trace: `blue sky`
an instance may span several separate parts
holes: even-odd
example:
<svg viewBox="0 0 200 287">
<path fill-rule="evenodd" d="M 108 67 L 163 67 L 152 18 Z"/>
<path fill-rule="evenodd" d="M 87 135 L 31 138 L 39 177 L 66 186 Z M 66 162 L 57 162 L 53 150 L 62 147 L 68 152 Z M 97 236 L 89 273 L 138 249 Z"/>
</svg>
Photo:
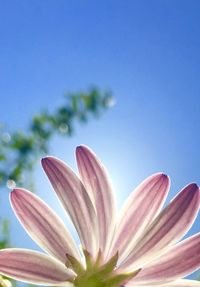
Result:
<svg viewBox="0 0 200 287">
<path fill-rule="evenodd" d="M 62 96 L 65 92 L 87 89 L 92 83 L 103 89 L 110 88 L 116 99 L 116 105 L 99 120 L 93 120 L 86 126 L 77 128 L 75 137 L 67 141 L 56 137 L 51 144 L 52 154 L 61 157 L 75 168 L 74 155 L 75 146 L 84 143 L 93 148 L 103 160 L 109 171 L 116 189 L 119 206 L 136 185 L 147 176 L 158 171 L 163 171 L 170 175 L 172 182 L 172 187 L 169 199 L 181 188 L 189 182 L 194 181 L 200 184 L 199 153 L 200 131 L 200 116 L 199 112 L 200 100 L 200 37 L 199 33 L 200 21 L 200 2 L 179 0 L 103 1 L 19 0 L 7 1 L 0 0 L 0 96 L 1 100 L 0 111 L 0 120 L 13 129 L 22 129 L 26 127 L 31 116 L 43 108 L 54 109 L 63 102 Z M 14 229 L 18 231 L 13 235 L 16 246 L 31 246 L 31 241 L 18 224 L 10 210 L 6 193 L 2 198 L 2 213 L 10 216 Z M 38 164 L 35 174 L 39 194 L 62 215 L 60 208 L 56 203 L 51 189 Z M 191 234 L 200 230 L 199 217 L 190 233 Z"/>
</svg>

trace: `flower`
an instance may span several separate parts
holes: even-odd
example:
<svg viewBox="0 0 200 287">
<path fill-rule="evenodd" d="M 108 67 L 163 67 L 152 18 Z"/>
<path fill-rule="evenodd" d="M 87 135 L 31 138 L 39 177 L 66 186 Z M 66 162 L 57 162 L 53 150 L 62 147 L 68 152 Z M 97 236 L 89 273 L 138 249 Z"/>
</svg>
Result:
<svg viewBox="0 0 200 287">
<path fill-rule="evenodd" d="M 49 157 L 42 159 L 42 165 L 62 205 L 69 215 L 79 236 L 82 248 L 82 253 L 78 249 L 63 222 L 50 207 L 35 195 L 23 189 L 15 188 L 11 193 L 10 199 L 13 210 L 21 223 L 31 237 L 46 253 L 24 249 L 4 249 L 0 251 L 0 274 L 25 282 L 41 285 L 55 286 L 96 287 L 141 286 L 186 287 L 200 286 L 200 282 L 192 280 L 181 279 L 200 267 L 200 233 L 179 242 L 191 227 L 197 215 L 200 203 L 200 192 L 198 186 L 193 183 L 184 187 L 170 203 L 161 211 L 170 187 L 169 177 L 162 173 L 157 173 L 144 180 L 128 198 L 118 216 L 117 215 L 115 201 L 110 182 L 104 167 L 91 150 L 84 146 L 79 146 L 76 151 L 77 160 L 80 178 L 66 165 L 57 158 Z"/>
</svg>

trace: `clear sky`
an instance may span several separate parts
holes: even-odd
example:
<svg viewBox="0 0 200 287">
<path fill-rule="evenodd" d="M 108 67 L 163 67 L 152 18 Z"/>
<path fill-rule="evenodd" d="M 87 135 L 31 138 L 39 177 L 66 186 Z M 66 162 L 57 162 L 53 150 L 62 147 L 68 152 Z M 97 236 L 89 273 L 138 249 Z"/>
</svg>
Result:
<svg viewBox="0 0 200 287">
<path fill-rule="evenodd" d="M 189 182 L 194 181 L 200 184 L 199 152 L 200 132 L 200 116 L 199 112 L 200 102 L 200 1 L 170 0 L 106 1 L 34 0 L 0 0 L 0 120 L 13 129 L 26 127 L 32 115 L 47 107 L 52 110 L 63 102 L 62 96 L 65 92 L 87 89 L 92 83 L 103 89 L 110 88 L 116 99 L 116 105 L 99 120 L 93 120 L 86 126 L 77 128 L 75 137 L 69 140 L 54 139 L 51 145 L 52 154 L 61 157 L 75 168 L 74 155 L 75 146 L 84 143 L 93 148 L 108 168 L 116 190 L 119 206 L 136 185 L 147 176 L 158 171 L 163 171 L 171 176 L 172 184 L 169 200 L 180 189 Z M 13 240 L 17 246 L 34 246 L 19 225 L 10 211 L 6 194 L 2 198 L 1 213 L 8 214 L 12 221 L 12 228 L 19 231 L 13 234 Z M 55 198 L 38 164 L 35 176 L 39 194 L 61 214 L 60 208 L 55 202 Z M 199 217 L 190 233 L 191 234 L 200 230 Z"/>
</svg>

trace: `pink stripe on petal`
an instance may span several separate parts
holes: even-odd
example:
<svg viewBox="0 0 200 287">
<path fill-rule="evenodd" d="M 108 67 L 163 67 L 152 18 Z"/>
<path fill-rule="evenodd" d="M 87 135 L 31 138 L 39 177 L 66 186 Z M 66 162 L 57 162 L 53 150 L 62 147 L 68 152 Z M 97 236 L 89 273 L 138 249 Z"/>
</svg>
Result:
<svg viewBox="0 0 200 287">
<path fill-rule="evenodd" d="M 76 152 L 77 160 L 79 172 L 81 176 L 82 180 L 94 203 L 95 203 L 97 214 L 99 230 L 99 239 L 100 237 L 99 247 L 102 251 L 104 255 L 108 247 L 114 230 L 115 224 L 115 200 L 105 167 L 102 164 L 97 158 L 95 154 L 88 148 L 84 146 L 78 146 Z"/>
<path fill-rule="evenodd" d="M 183 237 L 187 232 L 192 225 L 197 215 L 199 209 L 200 199 L 200 194 L 198 186 L 195 184 L 190 184 L 184 188 L 172 201 L 160 214 L 152 223 L 147 230 L 146 233 L 142 234 L 141 239 L 130 254 L 125 261 L 121 264 L 120 269 L 129 268 L 133 266 L 138 266 L 140 267 L 144 264 L 160 255 L 163 250 L 163 253 L 167 246 L 175 243 Z"/>
<path fill-rule="evenodd" d="M 136 283 L 138 282 L 142 283 L 144 282 L 150 284 L 162 282 L 162 283 L 184 277 L 188 275 L 196 270 L 200 267 L 200 233 L 199 233 L 189 238 L 170 248 L 170 250 L 152 262 L 148 265 L 144 267 L 132 281 Z"/>
<path fill-rule="evenodd" d="M 74 242 L 72 238 L 65 227 L 64 223 L 61 220 L 55 213 L 52 209 L 51 209 L 38 197 L 32 193 L 28 191 L 21 189 L 14 189 L 11 193 L 10 198 L 12 206 L 17 217 L 27 232 L 36 243 L 43 249 L 48 253 L 54 256 L 58 259 L 64 263 L 66 262 L 66 252 L 80 260 L 80 256 L 77 250 Z"/>
<path fill-rule="evenodd" d="M 23 282 L 30 283 L 38 285 L 55 286 L 67 286 L 69 280 L 73 280 L 75 274 L 63 264 L 58 261 L 52 257 L 35 251 L 23 249 L 4 249 L 0 251 L 0 274 L 4 275 Z"/>
<path fill-rule="evenodd" d="M 111 256 L 115 254 L 119 250 L 119 260 L 127 256 L 134 247 L 137 242 L 137 240 L 147 227 L 152 221 L 159 212 L 162 207 L 168 193 L 170 184 L 169 179 L 167 176 L 161 173 L 159 173 L 151 176 L 142 182 L 130 196 L 126 202 L 123 207 L 120 215 L 119 222 L 115 236 L 114 241 L 112 248 L 110 252 Z"/>
<path fill-rule="evenodd" d="M 58 159 L 53 157 L 47 157 L 42 160 L 42 165 L 52 185 L 65 209 L 69 214 L 72 221 L 77 231 L 83 248 L 90 252 L 92 256 L 96 256 L 98 249 L 97 222 L 96 213 L 93 205 L 83 185 L 79 179 L 76 175 L 65 163 Z"/>
</svg>

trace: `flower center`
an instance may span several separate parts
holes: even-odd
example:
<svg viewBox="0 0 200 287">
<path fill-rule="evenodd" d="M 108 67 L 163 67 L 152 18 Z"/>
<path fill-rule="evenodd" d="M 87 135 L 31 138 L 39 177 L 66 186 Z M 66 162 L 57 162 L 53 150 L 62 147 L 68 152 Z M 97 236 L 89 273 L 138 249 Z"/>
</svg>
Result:
<svg viewBox="0 0 200 287">
<path fill-rule="evenodd" d="M 102 258 L 100 250 L 97 257 L 94 261 L 92 257 L 85 249 L 84 252 L 86 264 L 86 268 L 83 268 L 82 264 L 73 257 L 67 254 L 67 259 L 66 266 L 74 270 L 77 275 L 74 280 L 73 283 L 75 287 L 118 287 L 122 286 L 128 282 L 131 278 L 135 277 L 140 270 L 137 270 L 133 272 L 125 273 L 121 274 L 116 271 L 116 267 L 118 259 L 118 253 L 111 258 L 107 263 L 102 264 Z"/>
</svg>

